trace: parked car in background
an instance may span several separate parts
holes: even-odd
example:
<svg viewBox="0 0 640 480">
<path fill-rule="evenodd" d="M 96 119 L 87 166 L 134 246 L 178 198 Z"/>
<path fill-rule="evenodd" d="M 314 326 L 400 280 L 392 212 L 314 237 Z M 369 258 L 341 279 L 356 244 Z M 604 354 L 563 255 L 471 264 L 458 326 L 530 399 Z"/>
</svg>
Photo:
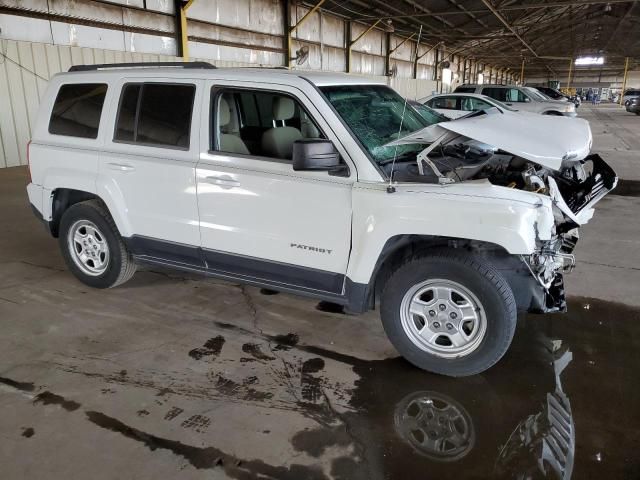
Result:
<svg viewBox="0 0 640 480">
<path fill-rule="evenodd" d="M 493 107 L 498 108 L 501 112 L 506 111 L 511 111 L 516 112 L 516 109 L 485 95 L 470 93 L 453 93 L 451 94 L 437 94 L 420 99 L 419 102 L 434 110 L 438 113 L 453 119 L 461 117 L 475 111 L 485 110 Z"/>
<path fill-rule="evenodd" d="M 640 115 L 640 97 L 633 97 L 625 103 L 625 107 L 627 112 L 634 113 L 638 115 Z"/>
<path fill-rule="evenodd" d="M 442 114 L 418 101 L 412 100 L 408 100 L 408 104 L 412 106 L 429 124 L 434 124 L 450 120 L 451 117 Z"/>
<path fill-rule="evenodd" d="M 624 92 L 623 97 L 623 103 L 626 107 L 627 102 L 634 98 L 636 98 L 640 97 L 640 89 L 628 89 Z"/>
<path fill-rule="evenodd" d="M 520 110 L 547 115 L 559 115 L 572 117 L 576 117 L 575 105 L 570 102 L 553 100 L 531 87 L 524 87 L 512 85 L 495 85 L 489 84 L 485 85 L 469 84 L 465 84 L 456 88 L 454 93 L 473 93 L 485 95 L 502 102 L 509 106 Z"/>
<path fill-rule="evenodd" d="M 564 93 L 557 89 L 551 87 L 541 86 L 533 86 L 536 90 L 553 100 L 562 101 L 573 102 L 577 109 L 581 104 L 581 99 L 578 95 L 570 96 Z"/>
</svg>

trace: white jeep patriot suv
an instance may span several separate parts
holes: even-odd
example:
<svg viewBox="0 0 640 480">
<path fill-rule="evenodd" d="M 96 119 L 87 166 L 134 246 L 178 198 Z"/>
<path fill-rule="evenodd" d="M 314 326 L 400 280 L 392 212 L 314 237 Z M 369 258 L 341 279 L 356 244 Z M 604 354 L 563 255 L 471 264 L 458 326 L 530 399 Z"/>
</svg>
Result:
<svg viewBox="0 0 640 480">
<path fill-rule="evenodd" d="M 597 155 L 589 155 L 592 134 L 586 121 L 486 110 L 458 120 L 431 125 L 389 87 L 361 77 L 274 69 L 217 69 L 208 64 L 78 65 L 50 80 L 29 147 L 31 181 L 27 191 L 34 211 L 58 241 L 69 269 L 85 284 L 99 288 L 114 287 L 130 279 L 139 263 L 162 265 L 342 304 L 347 312 L 356 313 L 379 307 L 384 328 L 395 347 L 410 362 L 429 371 L 455 376 L 480 373 L 501 359 L 514 335 L 517 311 L 548 312 L 565 310 L 563 273 L 572 267 L 578 226 L 591 218 L 593 204 L 614 187 L 618 177 Z"/>
</svg>

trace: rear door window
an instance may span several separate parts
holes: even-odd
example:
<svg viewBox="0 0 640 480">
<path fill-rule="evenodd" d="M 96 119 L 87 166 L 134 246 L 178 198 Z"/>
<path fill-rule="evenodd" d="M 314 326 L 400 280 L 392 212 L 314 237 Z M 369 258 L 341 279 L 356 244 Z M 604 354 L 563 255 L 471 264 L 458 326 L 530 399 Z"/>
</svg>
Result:
<svg viewBox="0 0 640 480">
<path fill-rule="evenodd" d="M 121 96 L 114 137 L 115 141 L 135 143 L 144 145 L 189 149 L 190 131 L 195 93 L 195 84 L 177 84 L 145 83 L 143 84 L 127 84 L 123 89 Z"/>
<path fill-rule="evenodd" d="M 116 125 L 116 132 L 115 139 L 123 141 L 134 141 L 134 135 L 136 120 L 137 105 L 141 86 L 140 84 L 126 85 L 121 96 L 118 118 Z"/>
<path fill-rule="evenodd" d="M 99 84 L 63 84 L 58 92 L 52 111 L 48 131 L 52 134 L 94 139 L 98 136 L 99 123 L 107 90 L 107 84 Z"/>
<path fill-rule="evenodd" d="M 526 97 L 524 93 L 518 89 L 512 88 L 506 89 L 507 93 L 506 94 L 508 103 L 509 102 L 524 102 L 526 101 Z"/>
</svg>

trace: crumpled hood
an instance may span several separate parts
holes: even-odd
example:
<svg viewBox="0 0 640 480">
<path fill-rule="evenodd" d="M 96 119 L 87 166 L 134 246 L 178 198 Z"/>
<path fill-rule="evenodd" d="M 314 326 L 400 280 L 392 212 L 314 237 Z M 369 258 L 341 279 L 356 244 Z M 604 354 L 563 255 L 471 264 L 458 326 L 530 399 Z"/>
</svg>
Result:
<svg viewBox="0 0 640 480">
<path fill-rule="evenodd" d="M 589 154 L 592 143 L 592 136 L 589 124 L 585 119 L 535 114 L 527 112 L 500 112 L 496 109 L 490 109 L 479 114 L 429 126 L 387 144 L 387 146 L 416 143 L 431 143 L 447 132 L 452 132 L 497 148 L 553 170 L 559 170 L 564 160 L 582 160 Z"/>
</svg>

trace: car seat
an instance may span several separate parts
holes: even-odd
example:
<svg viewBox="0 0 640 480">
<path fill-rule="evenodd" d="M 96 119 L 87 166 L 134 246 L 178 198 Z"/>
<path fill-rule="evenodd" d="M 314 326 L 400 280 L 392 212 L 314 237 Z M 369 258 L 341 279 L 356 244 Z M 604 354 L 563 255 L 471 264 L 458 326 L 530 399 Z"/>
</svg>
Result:
<svg viewBox="0 0 640 480">
<path fill-rule="evenodd" d="M 287 97 L 274 97 L 272 107 L 273 117 L 276 122 L 282 122 L 282 126 L 276 126 L 264 132 L 262 136 L 261 146 L 264 154 L 273 157 L 283 159 L 292 159 L 293 142 L 303 138 L 302 133 L 297 128 L 284 125 L 286 120 L 291 119 L 295 113 L 295 104 L 293 100 Z"/>
</svg>

